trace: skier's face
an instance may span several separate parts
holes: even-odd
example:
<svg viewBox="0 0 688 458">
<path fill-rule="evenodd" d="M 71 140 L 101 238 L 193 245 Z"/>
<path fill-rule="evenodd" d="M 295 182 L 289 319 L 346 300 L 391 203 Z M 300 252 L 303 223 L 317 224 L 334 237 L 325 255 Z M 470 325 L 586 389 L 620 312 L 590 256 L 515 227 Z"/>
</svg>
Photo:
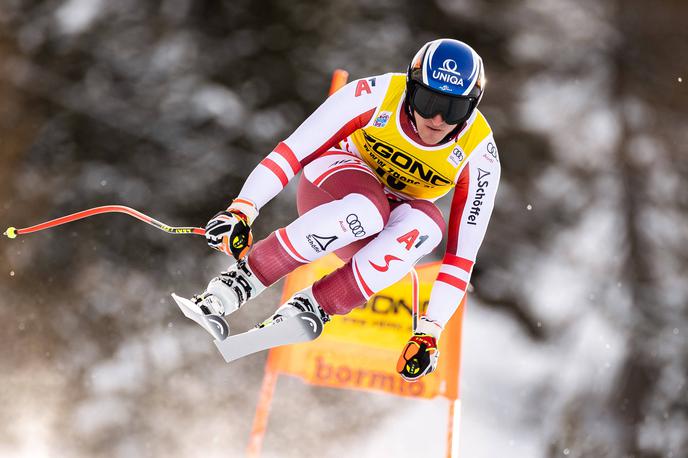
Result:
<svg viewBox="0 0 688 458">
<path fill-rule="evenodd" d="M 456 127 L 456 124 L 447 124 L 439 113 L 430 118 L 424 118 L 414 111 L 414 117 L 419 136 L 424 143 L 431 145 L 437 144 Z"/>
</svg>

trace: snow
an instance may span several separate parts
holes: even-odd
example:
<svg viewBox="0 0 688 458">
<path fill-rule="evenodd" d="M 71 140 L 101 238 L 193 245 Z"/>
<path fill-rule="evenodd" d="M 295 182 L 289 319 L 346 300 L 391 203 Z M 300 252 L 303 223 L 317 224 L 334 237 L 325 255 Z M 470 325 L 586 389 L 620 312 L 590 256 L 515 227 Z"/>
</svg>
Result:
<svg viewBox="0 0 688 458">
<path fill-rule="evenodd" d="M 594 312 L 581 314 L 559 338 L 547 344 L 534 342 L 523 333 L 512 320 L 498 312 L 487 309 L 474 302 L 469 304 L 464 320 L 463 359 L 461 397 L 462 401 L 461 456 L 475 458 L 502 456 L 545 457 L 547 433 L 551 421 L 561 414 L 557 400 L 570 398 L 578 391 L 592 386 L 601 391 L 612 383 L 617 363 L 624 353 L 622 336 Z"/>
<path fill-rule="evenodd" d="M 150 341 L 148 345 L 150 354 L 150 359 L 156 369 L 165 372 L 171 371 L 180 363 L 182 356 L 182 351 L 181 344 L 172 332 L 164 331 L 155 333 L 149 337 Z"/>
<path fill-rule="evenodd" d="M 198 89 L 191 99 L 192 105 L 199 113 L 203 113 L 217 120 L 223 127 L 230 128 L 237 126 L 243 120 L 244 112 L 242 103 L 237 95 L 232 91 L 219 85 L 205 84 Z"/>
<path fill-rule="evenodd" d="M 145 349 L 140 342 L 135 342 L 122 346 L 113 358 L 95 365 L 90 369 L 91 391 L 97 395 L 104 395 L 108 393 L 134 393 L 143 388 L 145 384 L 147 369 L 146 371 Z"/>
<path fill-rule="evenodd" d="M 552 356 L 525 336 L 512 321 L 497 312 L 485 309 L 475 302 L 469 302 L 464 318 L 462 352 L 463 356 L 461 381 L 462 423 L 460 434 L 461 456 L 475 458 L 491 458 L 497 456 L 520 456 L 534 458 L 541 456 L 543 438 L 537 434 L 537 428 L 533 428 L 528 419 L 540 417 L 537 411 L 539 406 L 532 391 L 549 378 Z M 502 431 L 499 435 L 495 436 L 494 431 Z"/>
<path fill-rule="evenodd" d="M 98 396 L 98 397 L 81 402 L 74 414 L 71 423 L 76 432 L 86 435 L 94 435 L 102 431 L 106 431 L 110 428 L 125 425 L 131 418 L 132 411 L 127 404 L 119 396 Z"/>
<path fill-rule="evenodd" d="M 62 5 L 56 12 L 56 18 L 61 31 L 67 34 L 77 34 L 89 28 L 98 17 L 103 13 L 104 0 L 69 0 Z"/>
<path fill-rule="evenodd" d="M 59 408 L 64 399 L 59 393 L 63 386 L 64 378 L 55 371 L 44 367 L 34 366 L 30 372 L 19 373 L 15 372 L 9 375 L 4 381 L 3 386 L 7 388 L 0 391 L 0 403 L 3 407 L 0 413 L 7 434 L 0 443 L 0 457 L 15 458 L 46 458 L 52 456 L 55 444 L 59 444 L 59 436 L 54 427 L 55 423 L 59 420 Z M 59 394 L 52 396 L 41 396 L 40 393 L 55 393 Z"/>
</svg>

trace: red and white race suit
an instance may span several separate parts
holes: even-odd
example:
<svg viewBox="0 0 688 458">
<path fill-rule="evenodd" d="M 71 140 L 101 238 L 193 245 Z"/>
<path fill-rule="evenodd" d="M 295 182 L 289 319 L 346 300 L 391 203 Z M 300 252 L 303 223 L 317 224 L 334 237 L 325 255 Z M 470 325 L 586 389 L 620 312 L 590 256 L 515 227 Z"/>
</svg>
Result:
<svg viewBox="0 0 688 458">
<path fill-rule="evenodd" d="M 447 244 L 440 272 L 433 287 L 426 316 L 443 327 L 454 313 L 465 293 L 493 208 L 500 175 L 500 163 L 492 132 L 483 115 L 477 109 L 458 133 L 439 145 L 426 145 L 421 141 L 405 108 L 406 75 L 391 73 L 353 81 L 332 95 L 286 139 L 280 143 L 249 175 L 238 197 L 253 202 L 259 209 L 280 192 L 299 171 L 303 170 L 298 193 L 299 218 L 256 244 L 248 262 L 264 284 L 270 284 L 296 267 L 334 251 L 348 262 L 345 266 L 314 284 L 313 293 L 327 313 L 346 313 L 374 294 L 402 278 L 422 256 L 426 255 L 440 243 L 446 226 Z M 433 202 L 453 189 L 454 193 L 447 225 Z"/>
</svg>

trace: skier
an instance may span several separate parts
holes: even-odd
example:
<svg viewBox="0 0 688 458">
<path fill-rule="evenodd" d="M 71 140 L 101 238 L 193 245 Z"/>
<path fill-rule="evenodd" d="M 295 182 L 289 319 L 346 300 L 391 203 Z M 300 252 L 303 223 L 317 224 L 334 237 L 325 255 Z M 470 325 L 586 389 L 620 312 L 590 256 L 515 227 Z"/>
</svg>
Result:
<svg viewBox="0 0 688 458">
<path fill-rule="evenodd" d="M 434 201 L 454 190 L 449 218 L 446 251 L 426 312 L 402 352 L 396 369 L 404 379 L 413 381 L 435 370 L 438 358 L 437 342 L 443 329 L 462 300 L 491 215 L 500 176 L 500 164 L 491 129 L 477 107 L 483 95 L 485 81 L 482 58 L 469 46 L 454 39 L 440 39 L 423 44 L 412 60 L 406 73 L 390 73 L 352 81 L 331 96 L 251 172 L 237 197 L 226 210 L 215 215 L 206 226 L 208 245 L 239 260 L 209 283 L 206 291 L 192 299 L 201 313 L 227 316 L 296 268 L 334 251 L 346 264 L 290 298 L 261 327 L 284 320 L 306 310 L 313 312 L 326 324 L 331 315 L 347 313 L 366 302 L 374 294 L 403 278 L 421 258 L 438 246 L 445 231 L 445 221 Z M 299 171 L 303 172 L 298 185 L 297 206 L 300 217 L 252 246 L 251 226 L 263 205 L 276 196 Z"/>
</svg>

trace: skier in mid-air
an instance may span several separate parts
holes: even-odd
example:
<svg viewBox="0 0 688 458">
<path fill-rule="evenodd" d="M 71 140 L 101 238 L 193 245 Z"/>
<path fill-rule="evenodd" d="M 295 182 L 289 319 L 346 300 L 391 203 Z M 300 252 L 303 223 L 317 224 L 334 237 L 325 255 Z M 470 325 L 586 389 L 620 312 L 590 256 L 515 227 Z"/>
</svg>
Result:
<svg viewBox="0 0 688 458">
<path fill-rule="evenodd" d="M 437 342 L 443 329 L 463 299 L 493 208 L 500 175 L 500 164 L 492 132 L 483 115 L 476 108 L 483 95 L 485 82 L 482 58 L 470 47 L 454 39 L 440 39 L 424 44 L 413 58 L 406 73 L 391 73 L 352 81 L 332 95 L 252 171 L 231 206 L 214 216 L 205 227 L 208 245 L 239 260 L 210 282 L 206 291 L 191 300 L 199 314 L 227 316 L 294 269 L 334 251 L 346 264 L 293 296 L 260 326 L 286 320 L 305 310 L 313 312 L 324 325 L 332 315 L 345 314 L 366 302 L 371 296 L 403 278 L 421 258 L 438 246 L 445 231 L 445 221 L 434 201 L 454 190 L 448 223 L 446 252 L 426 311 L 402 352 L 396 369 L 404 379 L 413 381 L 435 370 L 438 357 Z M 252 246 L 251 226 L 263 206 L 277 195 L 299 171 L 303 171 L 298 186 L 297 205 L 300 217 Z"/>
</svg>

